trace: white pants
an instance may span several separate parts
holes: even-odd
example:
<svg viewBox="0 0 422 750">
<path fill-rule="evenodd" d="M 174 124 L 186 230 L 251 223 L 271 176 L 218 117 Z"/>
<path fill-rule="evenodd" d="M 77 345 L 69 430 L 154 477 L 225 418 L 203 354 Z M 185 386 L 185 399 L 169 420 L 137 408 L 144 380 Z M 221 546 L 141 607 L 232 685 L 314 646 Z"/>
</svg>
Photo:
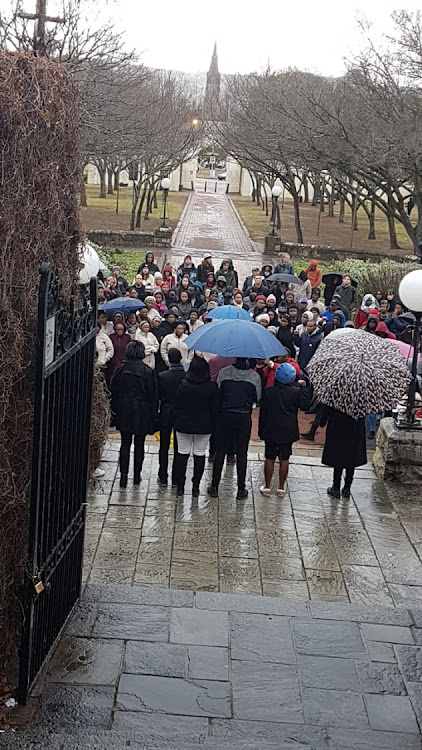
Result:
<svg viewBox="0 0 422 750">
<path fill-rule="evenodd" d="M 194 434 L 182 433 L 177 431 L 178 451 L 181 454 L 186 455 L 190 455 L 192 446 L 193 443 L 193 455 L 201 456 L 205 455 L 207 446 L 210 438 L 210 434 Z"/>
</svg>

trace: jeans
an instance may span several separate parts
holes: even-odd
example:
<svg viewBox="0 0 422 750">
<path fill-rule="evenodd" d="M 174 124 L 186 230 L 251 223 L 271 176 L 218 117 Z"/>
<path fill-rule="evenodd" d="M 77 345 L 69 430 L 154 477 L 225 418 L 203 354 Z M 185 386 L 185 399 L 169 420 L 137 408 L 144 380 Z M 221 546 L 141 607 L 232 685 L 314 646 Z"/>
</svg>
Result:
<svg viewBox="0 0 422 750">
<path fill-rule="evenodd" d="M 121 432 L 121 444 L 119 460 L 120 464 L 120 474 L 123 476 L 127 476 L 129 472 L 130 451 L 133 437 L 134 437 L 134 477 L 140 475 L 142 468 L 145 453 L 144 449 L 145 435 Z"/>
<path fill-rule="evenodd" d="M 247 464 L 247 456 L 252 424 L 251 415 L 249 414 L 230 412 L 221 413 L 217 429 L 217 447 L 213 469 L 212 482 L 212 486 L 218 488 L 226 454 L 233 445 L 235 454 L 237 458 L 237 477 L 238 489 L 241 490 L 245 488 Z"/>
<path fill-rule="evenodd" d="M 169 447 L 170 449 L 171 435 L 173 430 L 173 426 L 167 426 L 165 427 L 160 427 L 159 463 L 159 469 L 158 474 L 160 479 L 166 481 L 168 477 Z M 175 429 L 173 433 L 174 439 L 174 452 L 172 470 L 172 484 L 176 484 L 177 480 L 176 468 L 177 462 L 178 445 L 176 432 Z"/>
<path fill-rule="evenodd" d="M 377 414 L 371 414 L 366 416 L 366 426 L 368 431 L 371 432 L 376 432 L 377 420 Z"/>
</svg>

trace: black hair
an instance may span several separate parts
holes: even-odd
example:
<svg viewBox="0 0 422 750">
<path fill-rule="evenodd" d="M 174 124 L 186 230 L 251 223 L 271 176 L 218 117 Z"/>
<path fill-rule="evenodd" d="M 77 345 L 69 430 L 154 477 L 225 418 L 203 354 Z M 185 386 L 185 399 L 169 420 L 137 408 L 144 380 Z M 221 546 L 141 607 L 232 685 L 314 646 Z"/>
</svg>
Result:
<svg viewBox="0 0 422 750">
<path fill-rule="evenodd" d="M 183 325 L 185 328 L 185 332 L 187 326 L 186 321 L 178 319 L 176 319 L 173 324 L 173 330 L 175 330 L 178 325 Z"/>
<path fill-rule="evenodd" d="M 210 382 L 210 371 L 208 363 L 206 360 L 200 357 L 194 356 L 186 376 L 186 380 L 191 383 L 198 384 Z"/>
<path fill-rule="evenodd" d="M 307 276 L 306 271 L 305 272 L 304 270 L 299 273 L 299 277 L 302 281 L 306 281 L 307 280 Z"/>
<path fill-rule="evenodd" d="M 173 347 L 168 350 L 168 357 L 170 364 L 180 364 L 182 357 L 180 350 L 174 347 Z"/>
<path fill-rule="evenodd" d="M 145 356 L 145 348 L 143 343 L 139 341 L 135 340 L 129 343 L 126 347 L 125 352 L 125 359 L 130 361 L 137 360 L 143 360 Z"/>
</svg>

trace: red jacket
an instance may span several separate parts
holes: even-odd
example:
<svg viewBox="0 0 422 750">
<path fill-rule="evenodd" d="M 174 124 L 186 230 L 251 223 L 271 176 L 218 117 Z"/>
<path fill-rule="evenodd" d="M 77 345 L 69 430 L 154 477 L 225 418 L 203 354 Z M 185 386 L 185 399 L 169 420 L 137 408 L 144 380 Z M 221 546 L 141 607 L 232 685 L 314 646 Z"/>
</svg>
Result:
<svg viewBox="0 0 422 750">
<path fill-rule="evenodd" d="M 364 311 L 360 307 L 356 315 L 355 322 L 355 327 L 358 328 L 365 326 L 369 315 L 374 315 L 379 317 L 379 311 L 376 307 L 369 309 L 369 313 Z"/>
<path fill-rule="evenodd" d="M 263 378 L 264 376 L 265 387 L 274 387 L 276 369 L 280 366 L 280 363 L 274 363 L 274 367 L 266 366 L 262 369 Z M 296 360 L 291 358 L 287 359 L 287 363 L 292 365 L 296 372 L 296 377 L 300 377 L 300 368 Z"/>
</svg>

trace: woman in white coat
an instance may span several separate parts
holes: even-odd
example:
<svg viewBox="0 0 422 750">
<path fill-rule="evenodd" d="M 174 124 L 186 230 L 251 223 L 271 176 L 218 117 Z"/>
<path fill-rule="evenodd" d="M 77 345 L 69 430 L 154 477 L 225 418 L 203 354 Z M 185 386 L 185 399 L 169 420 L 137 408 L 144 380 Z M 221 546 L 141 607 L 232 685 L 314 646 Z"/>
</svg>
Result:
<svg viewBox="0 0 422 750">
<path fill-rule="evenodd" d="M 146 320 L 142 320 L 140 326 L 135 335 L 135 340 L 142 342 L 145 349 L 145 355 L 142 361 L 152 369 L 155 369 L 155 354 L 159 348 L 159 343 L 157 339 L 151 331 L 150 321 Z"/>
<path fill-rule="evenodd" d="M 114 354 L 114 349 L 113 344 L 110 338 L 101 327 L 99 322 L 97 325 L 96 342 L 97 361 L 100 367 L 105 367 Z"/>
</svg>

